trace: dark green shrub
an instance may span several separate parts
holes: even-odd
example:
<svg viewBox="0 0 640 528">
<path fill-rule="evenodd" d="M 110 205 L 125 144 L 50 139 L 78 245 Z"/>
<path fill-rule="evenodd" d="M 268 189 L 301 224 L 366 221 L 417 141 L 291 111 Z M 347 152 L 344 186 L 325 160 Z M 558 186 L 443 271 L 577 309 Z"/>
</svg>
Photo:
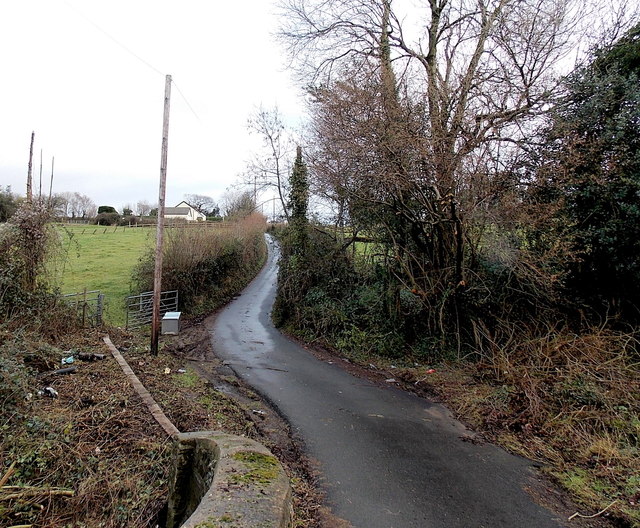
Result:
<svg viewBox="0 0 640 528">
<path fill-rule="evenodd" d="M 94 218 L 94 223 L 98 225 L 110 226 L 117 225 L 120 219 L 120 215 L 116 212 L 104 212 L 99 214 Z"/>
</svg>

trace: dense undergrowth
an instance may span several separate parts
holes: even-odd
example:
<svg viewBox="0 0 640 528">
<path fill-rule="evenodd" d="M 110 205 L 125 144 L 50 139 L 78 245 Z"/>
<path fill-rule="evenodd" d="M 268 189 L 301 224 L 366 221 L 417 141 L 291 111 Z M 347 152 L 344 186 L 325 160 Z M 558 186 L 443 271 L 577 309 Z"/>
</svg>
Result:
<svg viewBox="0 0 640 528">
<path fill-rule="evenodd" d="M 435 315 L 427 312 L 415 293 L 393 279 L 378 258 L 364 258 L 363 253 L 337 244 L 326 232 L 312 228 L 305 257 L 292 253 L 290 235 L 286 230 L 279 235 L 283 253 L 276 304 L 273 315 L 275 323 L 308 342 L 318 342 L 363 365 L 375 364 L 388 368 L 412 390 L 424 390 L 442 395 L 462 419 L 513 451 L 540 462 L 583 506 L 597 512 L 610 505 L 607 514 L 624 525 L 640 525 L 640 418 L 640 331 L 633 328 L 623 329 L 619 321 L 597 325 L 584 323 L 580 326 L 549 306 L 545 313 L 556 315 L 545 319 L 540 313 L 525 324 L 491 314 L 488 301 L 476 321 L 476 331 L 485 333 L 482 340 L 434 333 L 428 323 Z M 485 322 L 493 319 L 503 326 L 489 330 Z"/>
<path fill-rule="evenodd" d="M 163 290 L 179 290 L 179 308 L 188 315 L 197 315 L 211 312 L 226 302 L 250 280 L 263 265 L 266 254 L 266 246 L 264 240 L 265 220 L 263 216 L 255 214 L 238 221 L 223 229 L 187 228 L 171 230 L 168 234 L 164 252 L 162 284 Z M 154 254 L 151 249 L 134 270 L 134 284 L 139 291 L 148 291 L 153 289 Z"/>
<path fill-rule="evenodd" d="M 167 499 L 169 469 L 171 465 L 171 443 L 132 388 L 101 340 L 102 332 L 82 328 L 76 315 L 58 301 L 58 296 L 44 279 L 46 262 L 55 246 L 55 232 L 49 228 L 49 214 L 42 204 L 26 203 L 10 223 L 0 225 L 0 466 L 0 528 L 13 526 L 46 527 L 147 527 L 162 523 L 162 511 Z M 181 230 L 186 236 L 170 239 L 167 252 L 169 287 L 185 288 L 183 300 L 194 314 L 218 305 L 241 288 L 261 266 L 264 256 L 263 219 L 247 219 L 214 240 L 205 229 Z M 146 340 L 110 327 L 111 336 L 180 430 L 222 429 L 239 434 L 253 433 L 239 405 L 215 390 L 189 370 L 181 375 L 177 369 L 185 367 L 183 360 L 161 352 L 159 357 L 149 358 Z M 76 367 L 72 374 L 53 373 L 68 366 Z M 196 275 L 191 281 L 183 281 L 192 272 Z M 72 365 L 62 363 L 73 356 Z"/>
<path fill-rule="evenodd" d="M 0 358 L 2 378 L 0 425 L 2 432 L 0 443 L 0 472 L 8 478 L 0 491 L 0 527 L 15 526 L 150 526 L 166 500 L 166 485 L 170 448 L 168 440 L 135 394 L 127 379 L 118 372 L 115 361 L 108 359 L 78 365 L 74 375 L 51 375 L 52 371 L 60 367 L 61 359 L 80 352 L 106 353 L 98 335 L 77 329 L 48 340 L 38 332 L 27 328 L 19 329 L 3 325 L 0 329 Z M 52 387 L 57 397 L 48 396 Z"/>
</svg>

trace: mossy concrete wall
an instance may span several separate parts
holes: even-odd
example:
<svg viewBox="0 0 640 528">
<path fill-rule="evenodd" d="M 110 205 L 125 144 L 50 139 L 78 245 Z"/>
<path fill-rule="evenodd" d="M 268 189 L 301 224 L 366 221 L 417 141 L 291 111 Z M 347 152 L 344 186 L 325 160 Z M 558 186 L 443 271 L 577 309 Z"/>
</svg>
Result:
<svg viewBox="0 0 640 528">
<path fill-rule="evenodd" d="M 219 432 L 197 432 L 177 434 L 172 482 L 168 505 L 167 528 L 287 528 L 291 525 L 291 490 L 289 480 L 282 466 L 266 447 L 252 440 Z"/>
</svg>

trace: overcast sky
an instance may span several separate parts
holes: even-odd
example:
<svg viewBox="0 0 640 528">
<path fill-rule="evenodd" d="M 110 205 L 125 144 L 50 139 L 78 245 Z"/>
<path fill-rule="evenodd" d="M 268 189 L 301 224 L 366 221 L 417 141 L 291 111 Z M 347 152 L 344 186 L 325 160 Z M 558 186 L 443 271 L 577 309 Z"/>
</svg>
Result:
<svg viewBox="0 0 640 528">
<path fill-rule="evenodd" d="M 167 205 L 176 205 L 186 193 L 206 194 L 217 199 L 243 170 L 257 139 L 247 134 L 246 119 L 257 105 L 278 105 L 285 117 L 295 123 L 301 116 L 303 104 L 298 91 L 285 69 L 285 58 L 271 37 L 278 24 L 273 0 L 245 0 L 238 2 L 195 0 L 0 0 L 0 186 L 11 185 L 13 191 L 24 195 L 31 132 L 35 130 L 34 181 L 38 185 L 41 148 L 44 160 L 43 178 L 47 192 L 52 159 L 55 155 L 54 192 L 75 191 L 88 195 L 99 205 L 120 206 L 142 200 L 157 202 L 165 73 L 173 76 L 168 162 Z"/>
</svg>

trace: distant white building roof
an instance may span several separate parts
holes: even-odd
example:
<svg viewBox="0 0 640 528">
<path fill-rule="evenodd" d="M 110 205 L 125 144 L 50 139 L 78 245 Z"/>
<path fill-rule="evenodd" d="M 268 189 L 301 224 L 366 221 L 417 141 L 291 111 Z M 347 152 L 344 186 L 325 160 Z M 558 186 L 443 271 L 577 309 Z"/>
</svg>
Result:
<svg viewBox="0 0 640 528">
<path fill-rule="evenodd" d="M 187 207 L 166 207 L 165 210 L 165 216 L 169 215 L 184 216 L 188 216 L 190 211 L 191 210 Z"/>
<path fill-rule="evenodd" d="M 205 215 L 194 208 L 186 202 L 182 201 L 174 207 L 166 207 L 164 215 L 165 218 L 178 218 L 183 219 L 189 221 L 206 221 L 206 215 Z"/>
</svg>

